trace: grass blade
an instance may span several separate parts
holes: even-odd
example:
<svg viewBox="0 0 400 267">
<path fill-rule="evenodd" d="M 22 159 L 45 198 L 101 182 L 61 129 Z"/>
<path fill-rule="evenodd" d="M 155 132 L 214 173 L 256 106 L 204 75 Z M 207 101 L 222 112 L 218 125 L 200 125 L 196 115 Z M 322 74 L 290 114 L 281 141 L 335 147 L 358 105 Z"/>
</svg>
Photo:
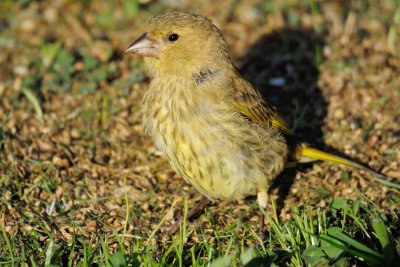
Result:
<svg viewBox="0 0 400 267">
<path fill-rule="evenodd" d="M 37 97 L 33 92 L 26 88 L 22 88 L 21 90 L 22 92 L 28 100 L 32 105 L 38 118 L 41 120 L 43 119 L 43 112 L 41 108 L 40 103 Z"/>
</svg>

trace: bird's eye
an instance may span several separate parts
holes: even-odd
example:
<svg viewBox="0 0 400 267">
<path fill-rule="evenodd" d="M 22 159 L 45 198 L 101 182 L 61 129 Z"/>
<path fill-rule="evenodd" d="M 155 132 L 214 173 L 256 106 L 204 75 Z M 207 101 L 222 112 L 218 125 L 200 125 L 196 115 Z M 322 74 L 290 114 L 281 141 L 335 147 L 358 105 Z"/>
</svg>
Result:
<svg viewBox="0 0 400 267">
<path fill-rule="evenodd" d="M 179 35 L 175 33 L 170 34 L 168 37 L 168 39 L 170 42 L 174 42 L 179 39 Z"/>
</svg>

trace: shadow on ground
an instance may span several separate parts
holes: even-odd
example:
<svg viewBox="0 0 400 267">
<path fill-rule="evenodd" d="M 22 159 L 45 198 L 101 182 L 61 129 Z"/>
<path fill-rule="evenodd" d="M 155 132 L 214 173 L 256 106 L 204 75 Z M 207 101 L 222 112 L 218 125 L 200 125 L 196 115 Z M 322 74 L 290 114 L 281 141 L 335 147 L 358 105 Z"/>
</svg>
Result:
<svg viewBox="0 0 400 267">
<path fill-rule="evenodd" d="M 318 64 L 322 63 L 322 51 L 323 41 L 321 36 L 317 34 L 311 29 L 282 29 L 261 37 L 248 51 L 240 62 L 240 68 L 244 76 L 251 81 L 254 85 L 270 103 L 277 107 L 280 114 L 288 123 L 295 132 L 297 136 L 309 143 L 316 145 L 321 144 L 322 134 L 321 127 L 326 114 L 326 103 L 317 84 L 319 76 Z"/>
<path fill-rule="evenodd" d="M 324 147 L 322 128 L 324 119 L 327 113 L 326 102 L 318 86 L 319 72 L 318 66 L 323 60 L 322 54 L 323 38 L 312 29 L 281 29 L 267 35 L 262 36 L 248 51 L 240 61 L 240 68 L 242 73 L 262 94 L 269 102 L 277 108 L 279 113 L 285 120 L 300 139 L 317 147 Z M 271 188 L 279 188 L 278 206 L 281 206 L 290 189 L 295 177 L 296 169 L 288 169 L 279 176 Z"/>
</svg>

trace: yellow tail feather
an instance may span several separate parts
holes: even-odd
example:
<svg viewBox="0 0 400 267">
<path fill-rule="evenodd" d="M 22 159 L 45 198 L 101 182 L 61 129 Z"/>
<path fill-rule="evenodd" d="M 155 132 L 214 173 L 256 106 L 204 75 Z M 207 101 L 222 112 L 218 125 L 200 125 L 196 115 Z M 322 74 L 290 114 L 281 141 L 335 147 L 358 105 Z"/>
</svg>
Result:
<svg viewBox="0 0 400 267">
<path fill-rule="evenodd" d="M 400 184 L 394 182 L 390 182 L 388 177 L 373 170 L 369 168 L 351 160 L 346 159 L 339 156 L 333 155 L 308 146 L 301 143 L 297 148 L 296 154 L 297 162 L 302 163 L 311 162 L 316 160 L 320 160 L 328 162 L 336 163 L 352 167 L 363 170 L 372 174 L 376 177 L 373 178 L 380 183 L 386 186 L 400 190 Z"/>
<path fill-rule="evenodd" d="M 319 150 L 311 147 L 305 146 L 301 146 L 298 151 L 298 155 L 301 157 L 298 157 L 298 162 L 302 163 L 309 162 L 317 160 L 320 160 L 328 162 L 336 163 L 356 168 L 369 172 L 380 177 L 385 177 L 385 176 L 371 169 L 356 162 L 328 153 Z"/>
</svg>

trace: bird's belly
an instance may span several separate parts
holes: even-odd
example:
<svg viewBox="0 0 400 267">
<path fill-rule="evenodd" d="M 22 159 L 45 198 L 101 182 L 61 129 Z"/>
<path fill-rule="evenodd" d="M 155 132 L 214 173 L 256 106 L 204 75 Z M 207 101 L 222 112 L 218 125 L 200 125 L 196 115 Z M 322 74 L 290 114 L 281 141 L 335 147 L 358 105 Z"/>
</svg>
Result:
<svg viewBox="0 0 400 267">
<path fill-rule="evenodd" d="M 188 182 L 192 184 L 202 193 L 212 199 L 237 199 L 256 194 L 260 186 L 268 187 L 272 176 L 277 174 L 271 174 L 267 164 L 264 151 L 268 147 L 262 148 L 265 144 L 258 142 L 260 133 L 242 126 L 239 122 L 229 124 L 229 120 L 225 120 L 225 125 L 221 126 L 220 122 L 205 117 L 187 121 L 165 121 L 169 126 L 162 131 L 154 132 L 153 136 L 157 147 L 165 153 L 175 171 Z M 282 162 L 282 168 L 285 155 L 270 160 L 276 160 L 278 165 Z M 245 142 L 250 138 L 253 142 Z"/>
<path fill-rule="evenodd" d="M 154 138 L 157 148 L 165 154 L 174 170 L 184 179 L 195 186 L 197 190 L 212 199 L 239 199 L 249 195 L 253 195 L 261 191 L 267 191 L 273 179 L 283 170 L 287 154 L 286 144 L 282 136 L 273 127 L 265 127 L 250 122 L 226 105 L 223 100 L 216 103 L 213 99 L 198 101 L 199 97 L 182 93 L 176 88 L 167 86 L 160 88 L 154 83 L 146 94 L 143 101 L 143 123 L 146 132 Z M 161 89 L 170 91 L 175 90 L 174 94 L 160 94 Z"/>
<path fill-rule="evenodd" d="M 228 198 L 232 199 L 241 198 L 246 195 L 256 194 L 256 185 L 250 180 L 264 175 L 255 167 L 251 161 L 251 157 L 244 155 L 240 147 L 230 140 L 219 136 L 207 135 L 209 136 L 193 136 L 189 137 L 189 141 L 183 141 L 179 143 L 175 154 L 169 156 L 171 163 L 174 167 L 187 181 L 191 183 L 201 192 L 211 198 Z"/>
</svg>

